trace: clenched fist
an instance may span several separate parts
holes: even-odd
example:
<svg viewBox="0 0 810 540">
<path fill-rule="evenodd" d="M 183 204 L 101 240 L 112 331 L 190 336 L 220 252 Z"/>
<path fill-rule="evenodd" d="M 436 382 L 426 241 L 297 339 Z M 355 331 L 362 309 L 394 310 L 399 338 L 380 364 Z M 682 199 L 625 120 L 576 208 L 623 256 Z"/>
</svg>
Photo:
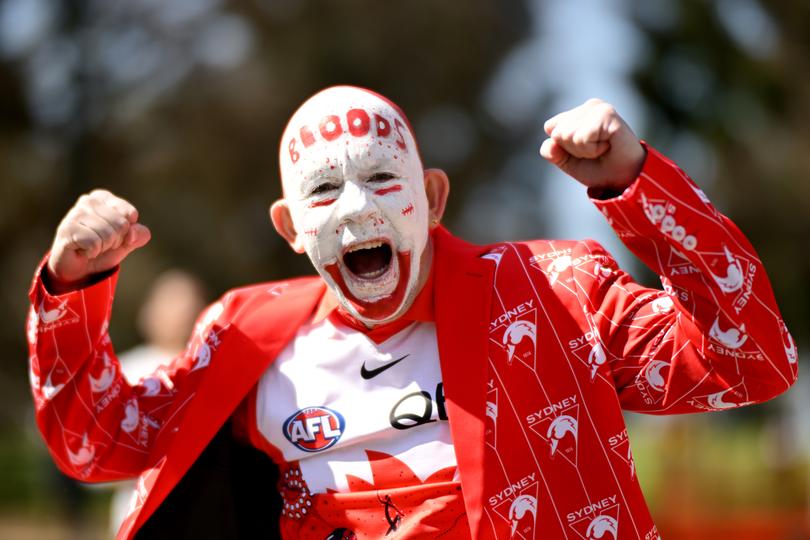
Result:
<svg viewBox="0 0 810 540">
<path fill-rule="evenodd" d="M 84 286 L 95 275 L 115 267 L 132 251 L 145 245 L 151 237 L 149 229 L 138 222 L 138 211 L 133 205 L 105 190 L 96 190 L 80 197 L 58 226 L 47 265 L 49 290 L 56 295 Z"/>
<path fill-rule="evenodd" d="M 633 182 L 642 168 L 647 152 L 630 128 L 610 104 L 598 99 L 590 99 L 581 106 L 558 114 L 545 122 L 544 129 L 549 136 L 541 145 L 540 155 L 589 188 L 604 189 L 621 192 Z"/>
</svg>

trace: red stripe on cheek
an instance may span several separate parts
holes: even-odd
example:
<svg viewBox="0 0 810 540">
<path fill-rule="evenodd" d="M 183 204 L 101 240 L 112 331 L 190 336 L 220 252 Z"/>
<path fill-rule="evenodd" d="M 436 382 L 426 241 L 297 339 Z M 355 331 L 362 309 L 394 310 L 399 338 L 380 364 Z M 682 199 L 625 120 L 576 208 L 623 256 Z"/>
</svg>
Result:
<svg viewBox="0 0 810 540">
<path fill-rule="evenodd" d="M 412 204 L 408 204 L 408 206 L 401 210 L 401 212 L 403 216 L 412 214 L 414 212 L 414 208 Z"/>
<path fill-rule="evenodd" d="M 400 185 L 394 185 L 392 186 L 376 190 L 374 193 L 377 195 L 385 195 L 389 193 L 396 192 L 398 192 L 402 190 L 402 186 Z"/>
<path fill-rule="evenodd" d="M 314 201 L 309 204 L 308 207 L 311 208 L 326 206 L 330 205 L 336 201 L 336 199 L 332 198 L 334 199 L 328 199 L 320 201 Z"/>
</svg>

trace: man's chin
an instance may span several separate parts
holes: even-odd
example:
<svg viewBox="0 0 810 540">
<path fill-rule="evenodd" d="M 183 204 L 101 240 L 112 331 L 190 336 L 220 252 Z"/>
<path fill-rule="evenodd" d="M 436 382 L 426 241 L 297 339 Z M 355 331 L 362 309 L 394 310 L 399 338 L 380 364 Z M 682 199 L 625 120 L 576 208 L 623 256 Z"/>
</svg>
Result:
<svg viewBox="0 0 810 540">
<path fill-rule="evenodd" d="M 324 268 L 339 291 L 338 297 L 346 310 L 362 322 L 368 324 L 377 324 L 389 322 L 403 313 L 402 308 L 406 300 L 411 271 L 411 252 L 397 252 L 397 269 L 399 274 L 396 281 L 396 285 L 392 291 L 387 294 L 376 295 L 368 298 L 363 298 L 353 292 L 337 263 L 325 265 Z"/>
</svg>

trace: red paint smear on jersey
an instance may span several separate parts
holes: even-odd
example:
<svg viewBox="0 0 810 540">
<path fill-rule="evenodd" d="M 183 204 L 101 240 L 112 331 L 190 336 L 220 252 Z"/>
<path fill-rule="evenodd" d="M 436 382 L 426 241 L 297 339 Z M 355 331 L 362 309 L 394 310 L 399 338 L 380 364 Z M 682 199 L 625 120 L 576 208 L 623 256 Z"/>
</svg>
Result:
<svg viewBox="0 0 810 540">
<path fill-rule="evenodd" d="M 399 185 L 395 185 L 388 187 L 379 189 L 374 192 L 377 195 L 385 195 L 389 193 L 396 192 L 398 192 L 402 190 L 402 186 L 398 184 Z"/>
<path fill-rule="evenodd" d="M 337 263 L 326 265 L 325 268 L 344 295 L 362 317 L 372 320 L 382 320 L 392 315 L 403 303 L 410 273 L 411 252 L 397 252 L 397 256 L 400 270 L 399 280 L 395 289 L 389 296 L 375 302 L 362 301 L 350 292 Z"/>
</svg>

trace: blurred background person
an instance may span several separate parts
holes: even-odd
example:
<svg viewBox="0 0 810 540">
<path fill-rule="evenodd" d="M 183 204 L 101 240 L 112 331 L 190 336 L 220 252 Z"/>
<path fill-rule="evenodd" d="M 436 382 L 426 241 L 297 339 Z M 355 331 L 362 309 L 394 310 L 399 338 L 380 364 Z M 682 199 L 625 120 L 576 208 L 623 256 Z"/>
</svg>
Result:
<svg viewBox="0 0 810 540">
<path fill-rule="evenodd" d="M 122 371 L 128 382 L 132 384 L 149 375 L 162 365 L 166 365 L 183 350 L 193 329 L 196 318 L 209 301 L 199 280 L 187 271 L 176 269 L 170 269 L 160 274 L 151 286 L 137 316 L 137 326 L 143 342 L 131 349 L 122 352 L 119 356 Z M 114 538 L 127 512 L 135 485 L 133 480 L 129 482 L 114 484 L 115 488 L 111 503 L 110 522 L 110 535 Z"/>
</svg>

